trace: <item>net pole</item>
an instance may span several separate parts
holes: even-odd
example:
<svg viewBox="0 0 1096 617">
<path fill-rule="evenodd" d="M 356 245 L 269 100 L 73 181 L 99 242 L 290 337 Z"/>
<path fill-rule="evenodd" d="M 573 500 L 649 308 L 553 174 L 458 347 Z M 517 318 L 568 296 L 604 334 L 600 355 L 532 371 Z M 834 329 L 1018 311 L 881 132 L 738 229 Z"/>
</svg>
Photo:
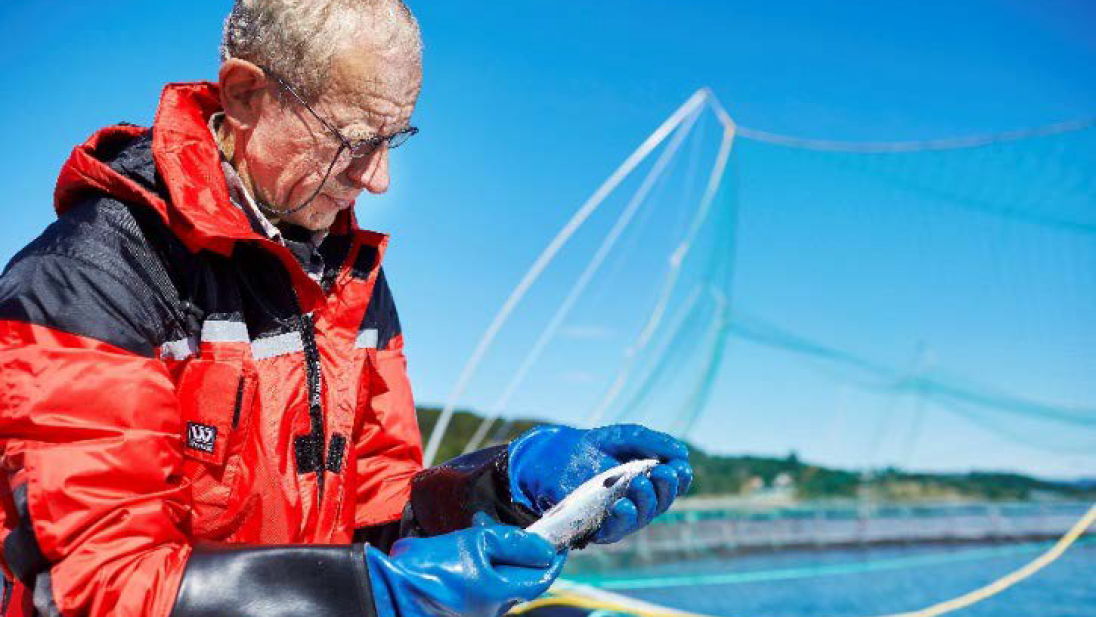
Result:
<svg viewBox="0 0 1096 617">
<path fill-rule="evenodd" d="M 713 108 L 724 127 L 724 136 L 696 216 L 686 237 L 670 256 L 670 272 L 662 288 L 660 297 L 646 326 L 632 346 L 626 351 L 624 364 L 605 395 L 586 417 L 586 426 L 596 426 L 601 420 L 607 410 L 619 396 L 628 378 L 632 364 L 640 351 L 649 343 L 654 332 L 661 322 L 673 290 L 676 286 L 682 263 L 691 249 L 694 240 L 708 214 L 722 180 L 729 158 L 735 135 L 735 125 L 726 114 L 711 90 L 704 89 L 705 99 Z"/>
</svg>

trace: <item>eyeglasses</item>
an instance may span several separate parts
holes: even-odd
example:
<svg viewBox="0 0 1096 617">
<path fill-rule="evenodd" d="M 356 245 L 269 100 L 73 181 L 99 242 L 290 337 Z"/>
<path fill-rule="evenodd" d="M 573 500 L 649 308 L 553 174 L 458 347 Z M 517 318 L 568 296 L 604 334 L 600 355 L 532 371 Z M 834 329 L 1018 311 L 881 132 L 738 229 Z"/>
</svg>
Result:
<svg viewBox="0 0 1096 617">
<path fill-rule="evenodd" d="M 393 149 L 402 145 L 419 132 L 417 127 L 408 127 L 389 135 L 377 135 L 358 140 L 351 140 L 347 138 L 336 128 L 322 117 L 287 83 L 277 75 L 269 70 L 263 69 L 266 74 L 273 79 L 311 113 L 326 129 L 330 131 L 341 144 L 340 151 L 336 156 L 336 160 L 344 150 L 353 159 L 368 157 L 384 144 L 389 149 Z"/>
</svg>

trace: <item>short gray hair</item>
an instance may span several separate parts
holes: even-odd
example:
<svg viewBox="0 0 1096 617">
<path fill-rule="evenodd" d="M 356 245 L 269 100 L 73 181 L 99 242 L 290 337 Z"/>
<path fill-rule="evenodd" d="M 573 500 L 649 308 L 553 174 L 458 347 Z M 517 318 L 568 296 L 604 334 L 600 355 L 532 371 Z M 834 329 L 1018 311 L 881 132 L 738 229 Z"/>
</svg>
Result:
<svg viewBox="0 0 1096 617">
<path fill-rule="evenodd" d="M 327 83 L 333 57 L 352 41 L 351 36 L 367 32 L 374 37 L 373 42 L 394 48 L 417 63 L 421 62 L 422 44 L 417 22 L 410 10 L 401 0 L 235 0 L 234 7 L 225 21 L 221 49 L 221 61 L 233 58 L 249 61 L 287 80 L 308 100 L 314 101 L 322 94 Z"/>
</svg>

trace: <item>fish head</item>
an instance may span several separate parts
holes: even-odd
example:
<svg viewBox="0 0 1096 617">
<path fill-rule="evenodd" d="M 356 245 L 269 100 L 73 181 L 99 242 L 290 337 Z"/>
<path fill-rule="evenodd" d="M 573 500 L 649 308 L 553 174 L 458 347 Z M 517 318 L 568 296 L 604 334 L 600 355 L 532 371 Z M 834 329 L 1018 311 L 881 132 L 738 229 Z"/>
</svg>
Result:
<svg viewBox="0 0 1096 617">
<path fill-rule="evenodd" d="M 606 471 L 596 477 L 605 491 L 604 497 L 610 505 L 625 496 L 632 480 L 651 471 L 660 462 L 656 459 L 643 459 L 626 463 Z"/>
</svg>

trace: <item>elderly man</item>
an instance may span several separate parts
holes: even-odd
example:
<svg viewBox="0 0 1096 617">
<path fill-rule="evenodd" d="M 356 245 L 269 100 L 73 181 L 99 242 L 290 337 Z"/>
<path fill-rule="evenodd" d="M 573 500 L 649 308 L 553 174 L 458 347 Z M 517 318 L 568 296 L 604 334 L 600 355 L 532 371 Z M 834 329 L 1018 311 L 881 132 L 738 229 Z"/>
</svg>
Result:
<svg viewBox="0 0 1096 617">
<path fill-rule="evenodd" d="M 418 132 L 409 124 L 421 85 L 421 46 L 416 21 L 399 0 L 238 0 L 226 23 L 219 82 L 167 85 L 152 128 L 109 126 L 75 149 L 58 180 L 55 199 L 58 220 L 15 257 L 0 280 L 0 551 L 7 615 L 119 616 L 494 615 L 542 593 L 559 573 L 565 555 L 522 529 L 586 479 L 630 458 L 660 458 L 650 478 L 636 479 L 591 540 L 609 543 L 649 523 L 692 480 L 685 447 L 665 435 L 626 425 L 585 431 L 556 426 L 536 428 L 513 442 L 422 471 L 420 441 L 405 366 L 400 325 L 381 264 L 388 237 L 357 228 L 351 208 L 363 190 L 380 194 L 388 188 L 390 151 Z"/>
</svg>

